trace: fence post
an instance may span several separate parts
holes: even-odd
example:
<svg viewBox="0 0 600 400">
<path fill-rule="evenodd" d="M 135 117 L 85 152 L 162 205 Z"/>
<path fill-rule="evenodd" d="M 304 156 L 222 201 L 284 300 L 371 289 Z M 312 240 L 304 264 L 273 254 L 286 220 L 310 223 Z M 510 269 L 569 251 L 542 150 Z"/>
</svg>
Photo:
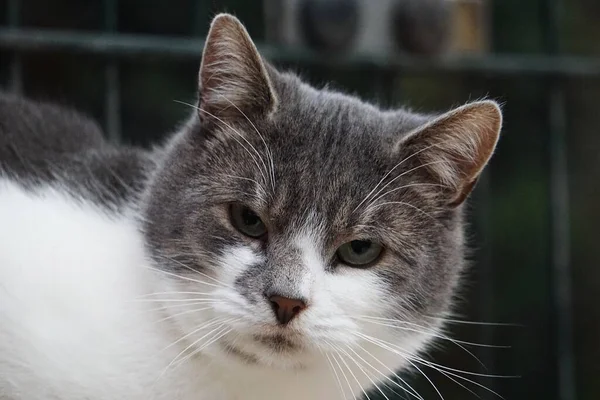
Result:
<svg viewBox="0 0 600 400">
<path fill-rule="evenodd" d="M 15 51 L 12 56 L 10 64 L 9 87 L 11 92 L 16 93 L 22 93 L 23 88 L 22 85 L 22 64 L 20 55 Z M 12 28 L 16 28 L 19 25 L 21 0 L 9 0 L 7 4 L 8 25 Z"/>
<path fill-rule="evenodd" d="M 562 79 L 558 77 L 550 78 L 549 92 L 547 98 L 549 134 L 550 208 L 550 234 L 552 303 L 555 314 L 554 326 L 556 330 L 554 336 L 557 354 L 556 360 L 557 390 L 559 400 L 576 400 L 576 390 L 573 341 L 572 295 L 570 257 L 569 189 L 567 157 L 565 96 Z M 560 26 L 561 0 L 545 0 L 543 13 L 545 50 L 550 55 L 560 54 Z"/>
<path fill-rule="evenodd" d="M 110 140 L 115 143 L 121 141 L 121 110 L 120 83 L 118 63 L 116 59 L 110 57 L 105 65 L 105 82 L 106 86 L 105 93 L 105 121 L 107 133 Z M 104 19 L 105 31 L 108 33 L 114 33 L 117 29 L 117 17 L 118 13 L 117 4 L 117 0 L 104 0 Z"/>
</svg>

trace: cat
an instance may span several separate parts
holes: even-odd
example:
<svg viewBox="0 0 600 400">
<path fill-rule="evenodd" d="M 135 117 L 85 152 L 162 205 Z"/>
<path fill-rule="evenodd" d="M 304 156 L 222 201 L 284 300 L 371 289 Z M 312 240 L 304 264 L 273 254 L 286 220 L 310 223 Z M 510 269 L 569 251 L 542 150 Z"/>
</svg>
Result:
<svg viewBox="0 0 600 400">
<path fill-rule="evenodd" d="M 387 388 L 414 398 L 420 397 L 398 371 L 419 370 L 431 363 L 422 356 L 435 338 L 446 338 L 442 330 L 465 266 L 464 203 L 496 147 L 503 119 L 498 104 L 490 100 L 473 102 L 439 115 L 416 114 L 405 110 L 382 110 L 347 94 L 312 88 L 293 74 L 279 71 L 261 57 L 243 25 L 232 15 L 218 14 L 210 25 L 199 73 L 198 99 L 188 120 L 163 143 L 149 150 L 108 143 L 95 123 L 76 112 L 6 94 L 0 96 L 0 399 L 117 400 L 350 399 Z"/>
</svg>

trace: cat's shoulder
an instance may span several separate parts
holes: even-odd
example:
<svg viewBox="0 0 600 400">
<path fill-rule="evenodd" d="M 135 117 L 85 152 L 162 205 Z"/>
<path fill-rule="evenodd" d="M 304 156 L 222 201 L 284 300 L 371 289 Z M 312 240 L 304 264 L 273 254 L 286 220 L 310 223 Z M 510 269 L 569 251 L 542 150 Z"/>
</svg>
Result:
<svg viewBox="0 0 600 400">
<path fill-rule="evenodd" d="M 50 176 L 50 166 L 60 165 L 68 156 L 89 150 L 101 148 L 104 144 L 103 132 L 95 121 L 79 112 L 69 108 L 46 102 L 32 100 L 19 95 L 0 92 L 0 171 L 26 179 L 33 177 L 45 180 Z"/>
<path fill-rule="evenodd" d="M 137 147 L 111 144 L 106 139 L 99 125 L 91 118 L 75 109 L 46 102 L 33 100 L 20 96 L 0 92 L 0 175 L 4 175 L 28 185 L 34 185 L 50 183 L 66 188 L 70 192 L 103 205 L 123 205 L 142 189 L 145 177 L 154 164 L 151 152 Z"/>
<path fill-rule="evenodd" d="M 4 150 L 8 144 L 16 147 L 28 157 L 46 157 L 49 152 L 77 152 L 85 149 L 99 147 L 104 144 L 104 136 L 101 128 L 92 118 L 72 108 L 48 102 L 35 100 L 18 95 L 0 91 L 0 149 Z"/>
</svg>

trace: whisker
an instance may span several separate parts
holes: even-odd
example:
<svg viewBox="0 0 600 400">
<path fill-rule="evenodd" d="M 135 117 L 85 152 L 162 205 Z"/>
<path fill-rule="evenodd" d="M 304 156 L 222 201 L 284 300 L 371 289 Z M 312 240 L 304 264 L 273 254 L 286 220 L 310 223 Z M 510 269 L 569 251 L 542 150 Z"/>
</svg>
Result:
<svg viewBox="0 0 600 400">
<path fill-rule="evenodd" d="M 337 354 L 342 362 L 346 367 L 348 371 L 354 379 L 361 390 L 365 396 L 367 400 L 371 400 L 370 398 L 362 386 L 350 367 L 348 365 L 342 356 L 343 355 L 339 353 L 339 349 L 336 350 L 338 350 L 338 354 Z M 335 353 L 334 356 L 335 358 Z"/>
<path fill-rule="evenodd" d="M 469 388 L 467 386 L 451 376 L 446 372 L 438 369 L 436 369 L 436 370 L 448 379 L 450 380 L 478 398 L 481 399 L 481 396 L 480 396 L 475 392 Z M 429 367 L 432 368 L 434 367 Z"/>
<path fill-rule="evenodd" d="M 228 178 L 244 180 L 251 182 L 255 184 L 257 188 L 259 188 L 264 196 L 267 197 L 268 195 L 264 190 L 260 184 L 259 182 L 254 179 L 245 177 L 231 175 L 227 174 L 223 174 L 224 177 L 228 177 Z M 247 195 L 252 196 L 251 194 L 247 194 Z"/>
<path fill-rule="evenodd" d="M 175 357 L 169 364 L 165 369 L 166 372 L 169 368 L 183 359 L 180 360 L 180 357 L 188 351 L 195 346 L 203 339 L 212 334 L 216 331 L 221 331 L 226 322 L 218 321 L 217 320 L 218 326 L 190 344 Z M 170 347 L 184 338 L 180 338 L 178 341 L 168 346 Z M 183 358 L 187 359 L 190 355 Z M 187 337 L 191 334 L 187 334 L 186 337 Z M 199 331 L 197 329 L 194 333 Z"/>
<path fill-rule="evenodd" d="M 429 382 L 441 399 L 442 400 L 444 400 L 444 398 L 441 393 L 437 387 L 429 377 L 418 367 L 412 362 L 408 359 L 406 359 L 420 374 L 425 377 L 425 379 Z"/>
<path fill-rule="evenodd" d="M 197 302 L 187 303 L 182 303 L 165 306 L 149 309 L 142 310 L 141 312 L 150 312 L 161 311 L 170 309 L 175 308 L 187 307 L 192 306 L 206 304 L 221 304 L 214 301 L 216 300 L 212 300 L 208 299 L 210 300 L 195 301 Z"/>
<path fill-rule="evenodd" d="M 343 352 L 347 357 L 349 357 L 367 378 L 372 384 L 383 396 L 386 400 L 390 400 L 387 396 L 381 389 L 373 380 L 356 359 L 355 359 L 347 352 L 341 348 L 337 347 L 339 351 Z"/>
<path fill-rule="evenodd" d="M 520 378 L 520 376 L 510 376 L 490 374 L 477 373 L 469 371 L 462 370 L 456 369 L 439 364 L 438 364 L 418 357 L 414 359 L 423 363 L 443 369 L 447 372 L 453 372 L 468 375 L 487 378 L 507 379 L 511 379 Z"/>
<path fill-rule="evenodd" d="M 430 379 L 411 361 L 414 361 L 420 364 L 431 368 L 443 374 L 448 378 L 451 378 L 445 374 L 447 374 L 475 385 L 484 389 L 495 395 L 501 399 L 505 399 L 501 395 L 481 384 L 451 371 L 455 371 L 461 373 L 483 377 L 511 378 L 515 378 L 517 377 L 505 376 L 499 376 L 484 374 L 479 374 L 466 371 L 458 370 L 428 361 L 416 356 L 411 355 L 398 350 L 396 346 L 380 339 L 376 339 L 360 333 L 354 333 L 362 337 L 366 340 L 402 357 L 414 367 L 421 372 L 426 379 Z"/>
<path fill-rule="evenodd" d="M 165 271 L 161 269 L 146 265 L 142 267 L 145 268 L 159 272 L 169 276 L 171 276 L 187 281 L 194 282 L 199 284 L 211 286 L 220 288 L 221 286 L 209 283 L 195 279 L 176 274 L 172 272 Z"/>
<path fill-rule="evenodd" d="M 222 124 L 230 129 L 235 133 L 249 145 L 254 151 L 263 165 L 264 169 L 267 169 L 266 165 L 260 154 L 248 140 L 237 130 L 217 116 L 201 108 L 186 102 L 175 100 L 177 102 L 189 106 L 210 116 L 218 121 Z M 250 156 L 258 168 L 259 171 L 262 176 L 264 183 L 269 182 L 263 172 L 263 170 L 258 163 L 255 156 L 249 151 L 247 147 L 242 144 L 237 138 L 233 137 L 233 138 Z"/>
<path fill-rule="evenodd" d="M 380 361 L 373 355 L 361 346 L 358 344 L 356 345 L 376 360 L 398 379 L 404 383 L 413 391 L 417 394 L 419 399 L 422 400 L 424 399 L 409 385 L 393 371 L 388 367 Z M 480 396 L 460 382 L 453 378 L 452 376 L 448 375 L 442 370 L 437 370 L 449 379 L 474 395 L 478 398 L 482 398 Z M 409 391 L 392 380 L 384 374 L 381 374 L 393 383 L 395 384 L 408 393 L 414 396 L 414 394 Z"/>
<path fill-rule="evenodd" d="M 245 180 L 253 183 L 258 186 L 260 186 L 260 183 L 254 179 L 246 177 L 239 176 L 227 174 L 223 174 L 222 176 L 230 178 L 235 179 Z"/>
<path fill-rule="evenodd" d="M 409 388 L 410 390 L 405 388 L 398 383 L 394 381 L 385 374 L 381 373 L 383 377 L 384 377 L 391 382 L 407 393 L 420 400 L 424 400 L 413 387 L 412 387 L 403 379 L 396 373 L 382 362 L 370 352 L 365 349 L 364 347 L 357 343 L 356 344 L 357 346 L 385 368 L 386 370 Z M 351 349 L 353 352 L 355 351 Z"/>
<path fill-rule="evenodd" d="M 179 294 L 183 294 L 204 295 L 214 295 L 214 293 L 201 292 L 189 291 L 174 291 L 170 292 L 159 292 L 149 293 L 142 295 L 138 297 L 139 299 L 144 298 L 160 295 L 169 295 L 173 294 L 174 295 Z"/>
<path fill-rule="evenodd" d="M 424 315 L 423 317 L 435 320 L 443 321 L 444 322 L 454 324 L 476 325 L 495 326 L 506 326 L 523 327 L 523 324 L 509 323 L 501 323 L 489 322 L 473 321 L 454 319 L 439 317 L 428 316 Z"/>
<path fill-rule="evenodd" d="M 463 346 L 464 345 L 489 348 L 510 348 L 510 346 L 503 346 L 482 344 L 454 339 L 444 334 L 420 325 L 406 321 L 394 320 L 393 324 L 376 321 L 372 321 L 371 319 L 378 319 L 378 317 L 354 317 L 360 320 L 374 324 L 398 329 L 410 332 L 414 332 L 432 336 L 436 338 L 446 340 L 454 344 L 475 359 L 483 368 L 487 369 L 484 363 L 472 352 Z M 426 330 L 414 329 L 396 325 L 396 323 L 405 324 L 421 328 Z"/>
<path fill-rule="evenodd" d="M 442 400 L 444 400 L 444 398 L 441 393 L 431 379 L 417 366 L 412 362 L 410 358 L 397 351 L 395 352 L 389 349 L 387 351 L 391 351 L 401 356 L 417 370 L 428 381 Z M 376 343 L 374 338 L 371 338 L 371 342 L 375 344 L 377 344 L 381 347 L 385 349 L 380 343 Z M 364 335 L 358 332 L 355 332 L 355 334 L 368 337 L 368 335 Z"/>
<path fill-rule="evenodd" d="M 177 317 L 183 315 L 191 313 L 194 313 L 209 310 L 214 308 L 210 306 L 208 307 L 198 308 L 181 312 L 171 315 L 168 316 L 157 321 L 155 322 L 158 323 L 163 322 Z"/>
<path fill-rule="evenodd" d="M 368 212 L 386 205 L 402 205 L 407 206 L 416 210 L 428 217 L 434 220 L 436 219 L 431 215 L 424 211 L 418 207 L 411 204 L 407 202 L 397 201 L 393 201 L 391 202 L 387 202 L 379 203 L 374 205 L 370 205 L 367 210 Z"/>
<path fill-rule="evenodd" d="M 214 317 L 205 322 L 204 324 L 197 328 L 189 332 L 170 344 L 163 348 L 161 351 L 164 351 L 172 347 L 183 340 L 199 332 L 216 324 L 220 324 L 219 327 L 227 320 L 225 320 L 219 317 Z M 183 354 L 187 349 L 182 352 Z M 192 346 L 195 344 L 193 342 Z"/>
<path fill-rule="evenodd" d="M 435 337 L 453 342 L 476 347 L 504 349 L 510 348 L 512 346 L 483 344 L 479 343 L 455 339 L 428 327 L 407 321 L 397 320 L 377 317 L 365 316 L 358 316 L 354 318 L 375 324 L 421 333 L 430 334 Z M 425 331 L 421 331 L 395 325 L 395 323 L 407 325 L 425 329 Z M 384 323 L 378 321 L 388 321 L 391 323 Z M 376 321 L 370 321 L 372 320 L 378 320 Z"/>
<path fill-rule="evenodd" d="M 415 183 L 411 184 L 407 184 L 390 190 L 382 194 L 370 201 L 370 205 L 376 202 L 387 195 L 397 191 L 403 189 L 410 187 L 423 186 L 432 186 L 443 187 L 447 187 L 447 185 L 438 184 L 430 183 Z"/>
<path fill-rule="evenodd" d="M 440 141 L 442 142 L 432 144 L 413 153 L 407 157 L 402 160 L 386 173 L 383 177 L 367 195 L 356 207 L 353 211 L 354 212 L 366 201 L 369 199 L 369 198 L 377 189 L 382 183 L 394 170 L 413 157 L 433 147 L 439 146 L 439 145 L 444 143 L 444 141 Z M 377 196 L 387 185 L 374 195 Z"/>
<path fill-rule="evenodd" d="M 407 354 L 411 359 L 427 363 L 436 366 L 445 370 L 460 373 L 467 375 L 489 378 L 499 378 L 506 379 L 519 378 L 519 376 L 509 376 L 490 374 L 486 374 L 456 369 L 432 362 L 406 352 L 398 346 L 392 343 L 386 341 L 382 339 L 374 338 L 370 336 L 363 333 L 357 332 L 357 334 L 368 337 L 379 342 L 396 349 L 400 352 L 404 352 L 405 357 Z"/>
<path fill-rule="evenodd" d="M 161 257 L 169 260 L 175 262 L 181 266 L 189 270 L 194 273 L 198 274 L 212 280 L 213 281 L 223 286 L 224 287 L 231 288 L 231 286 L 211 276 L 191 267 L 174 258 L 163 255 L 158 255 Z M 218 287 L 220 287 L 213 284 L 209 284 L 205 282 L 204 284 L 212 286 Z"/>
<path fill-rule="evenodd" d="M 392 179 L 381 188 L 374 196 L 378 196 L 383 190 L 398 179 L 410 173 L 422 168 L 433 165 L 445 163 L 447 162 L 443 160 L 438 160 L 440 161 L 434 161 L 419 165 L 419 166 L 415 167 L 403 172 Z M 370 204 L 372 203 L 371 201 Z"/>
<path fill-rule="evenodd" d="M 177 299 L 153 299 L 144 298 L 140 299 L 136 299 L 132 301 L 137 302 L 142 302 L 142 303 L 146 302 L 153 303 L 151 302 L 163 303 L 161 302 L 169 303 L 173 302 L 174 303 L 199 302 L 198 301 L 200 302 L 204 300 L 215 300 L 217 299 L 205 298 L 199 298 Z"/>
<path fill-rule="evenodd" d="M 403 393 L 398 393 L 400 392 L 396 391 L 394 387 L 393 387 L 389 384 L 385 382 L 381 381 L 380 384 L 382 384 L 385 388 L 386 390 L 390 391 L 398 397 L 396 398 L 400 398 L 404 399 L 405 398 Z M 396 383 L 395 381 L 394 383 Z M 400 387 L 402 387 L 401 385 Z"/>
<path fill-rule="evenodd" d="M 350 396 L 353 397 L 354 397 L 354 391 L 352 390 L 352 386 L 342 367 L 338 361 L 336 357 L 336 353 L 332 353 L 331 355 L 333 359 L 337 365 L 345 380 L 347 384 L 348 388 L 350 392 Z M 330 346 L 332 345 L 330 344 L 329 344 Z"/>
<path fill-rule="evenodd" d="M 224 327 L 226 328 L 222 329 L 217 333 L 209 340 L 204 344 L 200 347 L 196 349 L 191 353 L 182 359 L 178 361 L 178 365 L 183 363 L 187 360 L 193 357 L 197 354 L 199 353 L 210 345 L 214 343 L 232 331 L 232 329 L 230 328 Z"/>
<path fill-rule="evenodd" d="M 167 372 L 177 361 L 184 353 L 194 346 L 205 337 L 215 331 L 223 327 L 224 323 L 218 320 L 207 326 L 207 324 L 204 326 L 195 330 L 195 331 L 189 333 L 175 342 L 169 345 L 160 351 L 163 351 L 171 347 L 182 340 L 194 333 L 207 327 L 215 323 L 221 324 L 219 326 L 200 338 L 196 340 L 191 344 L 175 356 L 171 362 L 164 368 L 157 378 L 156 381 L 160 380 Z"/>
<path fill-rule="evenodd" d="M 346 396 L 339 376 L 331 360 L 331 359 L 327 353 L 324 353 L 331 368 L 334 374 L 340 389 L 341 394 L 343 399 L 346 400 Z"/>
<path fill-rule="evenodd" d="M 225 96 L 221 93 L 217 93 L 220 95 L 242 114 L 251 125 L 256 132 L 263 143 L 266 151 L 268 160 L 270 160 L 271 174 L 271 179 L 272 189 L 275 190 L 275 176 L 273 156 L 271 151 L 266 142 L 264 138 L 254 124 L 242 110 Z"/>
<path fill-rule="evenodd" d="M 430 365 L 421 361 L 416 361 L 423 365 L 433 369 L 441 373 L 446 377 L 472 393 L 474 393 L 465 386 L 459 383 L 454 379 L 450 378 L 451 375 L 466 382 L 470 383 L 483 389 L 491 393 L 501 399 L 504 400 L 504 397 L 499 394 L 491 389 L 480 383 L 462 376 L 448 371 L 444 371 L 432 365 Z M 478 397 L 480 396 L 475 395 Z"/>
</svg>

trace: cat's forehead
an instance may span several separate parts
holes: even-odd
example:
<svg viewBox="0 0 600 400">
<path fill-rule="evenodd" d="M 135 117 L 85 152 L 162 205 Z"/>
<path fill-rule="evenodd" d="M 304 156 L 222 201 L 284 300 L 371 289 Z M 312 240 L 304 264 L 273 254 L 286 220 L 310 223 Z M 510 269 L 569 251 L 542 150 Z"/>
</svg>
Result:
<svg viewBox="0 0 600 400">
<path fill-rule="evenodd" d="M 321 136 L 344 134 L 344 136 L 383 137 L 390 136 L 395 137 L 413 129 L 427 121 L 428 117 L 399 109 L 391 111 L 385 111 L 375 105 L 344 93 L 323 89 L 319 90 L 302 82 L 295 77 L 278 76 L 277 94 L 279 99 L 276 112 L 271 115 L 273 122 L 289 129 L 293 132 L 294 128 L 301 128 L 304 135 L 317 134 Z"/>
<path fill-rule="evenodd" d="M 403 135 L 425 122 L 426 118 L 403 111 L 385 112 L 355 98 L 334 92 L 323 90 L 319 91 L 302 85 L 282 93 L 278 110 L 265 123 L 269 144 L 280 174 L 284 176 L 296 186 L 309 186 L 318 189 L 318 193 L 324 194 L 334 190 L 345 189 L 356 194 L 373 180 L 379 180 L 385 172 L 399 161 L 394 146 Z"/>
<path fill-rule="evenodd" d="M 380 117 L 366 114 L 361 118 L 361 110 L 352 108 L 342 104 L 325 100 L 296 105 L 294 115 L 283 115 L 275 116 L 271 126 L 271 143 L 276 171 L 276 175 L 280 178 L 278 188 L 286 199 L 291 202 L 298 202 L 300 198 L 310 198 L 314 202 L 313 206 L 318 207 L 336 200 L 343 203 L 345 197 L 359 195 L 360 188 L 370 184 L 390 165 L 392 157 L 389 150 L 389 139 L 386 135 L 386 121 Z"/>
</svg>

